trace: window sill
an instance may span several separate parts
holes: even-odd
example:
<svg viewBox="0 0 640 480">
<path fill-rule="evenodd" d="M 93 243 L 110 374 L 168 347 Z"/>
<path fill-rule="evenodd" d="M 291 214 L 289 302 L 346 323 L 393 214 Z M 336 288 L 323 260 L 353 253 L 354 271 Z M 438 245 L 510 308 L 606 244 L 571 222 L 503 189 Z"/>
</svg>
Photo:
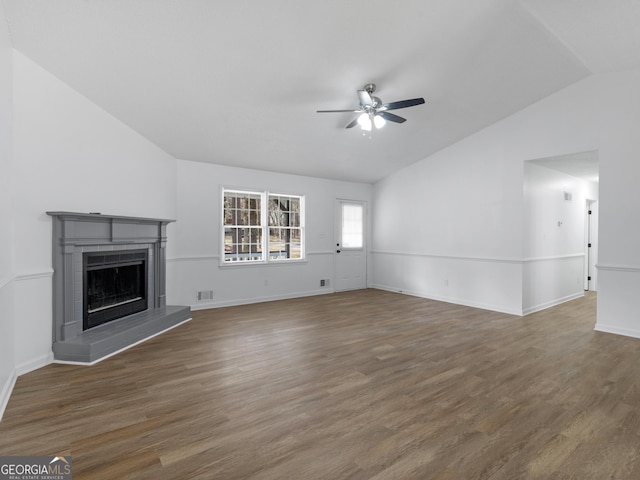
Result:
<svg viewBox="0 0 640 480">
<path fill-rule="evenodd" d="M 228 262 L 220 263 L 219 266 L 220 268 L 224 269 L 231 268 L 229 269 L 244 267 L 257 267 L 280 266 L 289 266 L 294 265 L 307 264 L 309 260 L 305 259 L 286 260 L 281 260 L 245 262 Z"/>
</svg>

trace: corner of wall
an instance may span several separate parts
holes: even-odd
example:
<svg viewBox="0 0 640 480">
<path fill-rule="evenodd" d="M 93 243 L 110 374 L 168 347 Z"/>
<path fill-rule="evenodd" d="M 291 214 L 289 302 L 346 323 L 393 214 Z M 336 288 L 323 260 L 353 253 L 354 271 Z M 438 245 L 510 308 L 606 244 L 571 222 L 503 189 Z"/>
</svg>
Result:
<svg viewBox="0 0 640 480">
<path fill-rule="evenodd" d="M 2 227 L 0 231 L 0 244 L 2 248 L 0 252 L 0 420 L 1 420 L 16 381 L 14 335 L 15 328 L 14 305 L 14 281 L 15 277 L 13 263 L 14 240 L 13 227 L 13 190 L 12 179 L 14 158 L 13 145 L 14 140 L 13 119 L 13 51 L 4 10 L 4 5 L 0 1 L 0 223 Z"/>
<path fill-rule="evenodd" d="M 15 370 L 6 380 L 1 387 L 0 392 L 0 421 L 2 421 L 3 416 L 11 395 L 17 379 L 17 374 L 16 376 Z"/>
</svg>

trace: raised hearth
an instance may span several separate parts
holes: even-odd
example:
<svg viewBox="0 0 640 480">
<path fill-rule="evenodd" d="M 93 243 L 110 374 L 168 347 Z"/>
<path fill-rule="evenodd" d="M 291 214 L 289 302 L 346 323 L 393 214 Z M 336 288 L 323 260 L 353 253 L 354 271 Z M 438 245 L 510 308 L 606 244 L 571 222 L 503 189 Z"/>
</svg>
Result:
<svg viewBox="0 0 640 480">
<path fill-rule="evenodd" d="M 165 266 L 166 226 L 171 220 L 65 212 L 47 212 L 53 219 L 53 339 L 52 348 L 55 360 L 84 363 L 92 363 L 190 319 L 190 308 L 186 306 L 167 306 L 165 295 Z"/>
</svg>

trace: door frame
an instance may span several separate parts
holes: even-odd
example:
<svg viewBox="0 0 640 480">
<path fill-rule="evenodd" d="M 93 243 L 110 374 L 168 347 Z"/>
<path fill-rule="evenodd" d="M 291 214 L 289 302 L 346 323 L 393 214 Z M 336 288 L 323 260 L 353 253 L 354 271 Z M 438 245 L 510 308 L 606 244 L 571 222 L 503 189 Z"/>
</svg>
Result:
<svg viewBox="0 0 640 480">
<path fill-rule="evenodd" d="M 598 252 L 598 210 L 599 204 L 597 200 L 586 198 L 585 223 L 585 256 L 584 279 L 584 291 L 597 291 L 597 274 L 596 263 Z"/>
<path fill-rule="evenodd" d="M 357 204 L 363 206 L 363 244 L 362 251 L 364 262 L 364 286 L 361 288 L 368 288 L 369 283 L 368 278 L 369 268 L 368 253 L 369 225 L 368 219 L 369 211 L 368 202 L 365 200 L 336 197 L 334 204 L 334 231 L 333 236 L 334 256 L 333 283 L 335 292 L 353 290 L 349 288 L 339 288 L 338 277 L 338 263 L 340 260 L 340 254 L 337 250 L 342 250 L 342 241 L 341 237 L 342 231 L 342 204 Z"/>
</svg>

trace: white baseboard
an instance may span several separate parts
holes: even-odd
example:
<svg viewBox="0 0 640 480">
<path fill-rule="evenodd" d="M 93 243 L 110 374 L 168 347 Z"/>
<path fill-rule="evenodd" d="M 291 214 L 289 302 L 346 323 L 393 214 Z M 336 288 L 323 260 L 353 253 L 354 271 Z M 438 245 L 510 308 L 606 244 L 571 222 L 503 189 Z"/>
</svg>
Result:
<svg viewBox="0 0 640 480">
<path fill-rule="evenodd" d="M 433 294 L 426 292 L 420 292 L 408 290 L 400 290 L 397 288 L 374 284 L 369 287 L 387 291 L 409 295 L 427 299 L 460 305 L 503 313 L 519 316 L 523 316 L 522 310 L 507 308 L 501 306 L 485 304 L 464 299 Z"/>
<path fill-rule="evenodd" d="M 17 365 L 16 364 L 15 371 L 17 377 L 38 369 L 50 364 L 53 362 L 53 352 L 47 354 Z"/>
<path fill-rule="evenodd" d="M 18 377 L 22 375 L 52 363 L 54 354 L 50 353 L 16 366 L 10 376 L 0 390 L 0 422 L 2 418 Z"/>
<path fill-rule="evenodd" d="M 560 298 L 556 299 L 534 306 L 523 309 L 523 315 L 527 315 L 553 307 L 569 301 L 584 297 L 584 291 L 582 291 Z"/>
<path fill-rule="evenodd" d="M 5 410 L 7 406 L 14 387 L 17 379 L 17 376 L 14 371 L 5 382 L 0 391 L 0 421 L 1 421 Z"/>
<path fill-rule="evenodd" d="M 597 322 L 594 328 L 595 331 L 620 335 L 636 338 L 640 338 L 640 330 L 622 328 L 614 326 L 602 324 Z"/>
<path fill-rule="evenodd" d="M 334 289 L 323 289 L 304 292 L 300 292 L 293 294 L 287 294 L 267 296 L 228 300 L 220 301 L 199 302 L 195 304 L 190 305 L 192 311 L 243 305 L 250 304 L 297 298 L 301 298 L 311 296 L 334 293 Z"/>
</svg>

